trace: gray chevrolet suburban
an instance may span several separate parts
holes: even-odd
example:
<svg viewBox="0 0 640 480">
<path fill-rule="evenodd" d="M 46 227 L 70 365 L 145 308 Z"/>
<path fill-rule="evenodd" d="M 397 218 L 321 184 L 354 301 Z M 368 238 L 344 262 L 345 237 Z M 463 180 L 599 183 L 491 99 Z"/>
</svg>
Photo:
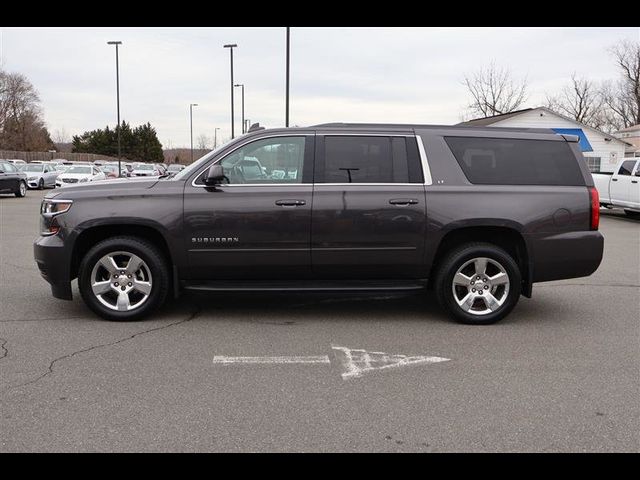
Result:
<svg viewBox="0 0 640 480">
<path fill-rule="evenodd" d="M 41 205 L 41 234 L 33 246 L 36 263 L 57 298 L 72 300 L 71 281 L 77 277 L 79 292 L 90 309 L 108 320 L 134 320 L 148 315 L 171 295 L 178 296 L 182 290 L 217 291 L 275 291 L 370 292 L 433 289 L 441 306 L 458 321 L 471 324 L 496 323 L 513 309 L 521 295 L 531 297 L 533 283 L 591 275 L 599 267 L 603 252 L 603 236 L 598 232 L 599 198 L 575 137 L 541 129 L 509 129 L 486 127 L 332 123 L 307 127 L 251 131 L 208 154 L 170 178 L 112 180 L 61 189 L 47 194 Z"/>
</svg>

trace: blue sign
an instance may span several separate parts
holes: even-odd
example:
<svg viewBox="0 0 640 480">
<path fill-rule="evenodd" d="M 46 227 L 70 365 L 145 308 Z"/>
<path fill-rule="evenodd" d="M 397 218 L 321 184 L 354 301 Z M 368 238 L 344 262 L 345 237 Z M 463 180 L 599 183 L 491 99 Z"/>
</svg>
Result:
<svg viewBox="0 0 640 480">
<path fill-rule="evenodd" d="M 561 134 L 574 135 L 579 137 L 579 144 L 582 152 L 589 152 L 594 151 L 588 140 L 585 134 L 582 129 L 578 128 L 554 128 L 552 129 L 556 134 Z"/>
</svg>

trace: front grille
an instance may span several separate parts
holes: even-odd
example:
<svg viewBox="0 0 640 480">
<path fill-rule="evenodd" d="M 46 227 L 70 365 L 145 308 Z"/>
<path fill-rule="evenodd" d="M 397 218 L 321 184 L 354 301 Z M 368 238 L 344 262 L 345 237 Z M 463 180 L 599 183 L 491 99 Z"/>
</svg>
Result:
<svg viewBox="0 0 640 480">
<path fill-rule="evenodd" d="M 67 183 L 77 183 L 78 181 L 78 179 L 76 178 L 64 178 L 63 177 L 62 182 Z"/>
</svg>

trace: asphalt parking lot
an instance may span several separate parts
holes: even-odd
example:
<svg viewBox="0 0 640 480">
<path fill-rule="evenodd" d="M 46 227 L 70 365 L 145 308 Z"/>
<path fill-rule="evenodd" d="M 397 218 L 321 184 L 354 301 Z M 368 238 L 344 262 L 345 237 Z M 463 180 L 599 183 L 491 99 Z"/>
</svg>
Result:
<svg viewBox="0 0 640 480">
<path fill-rule="evenodd" d="M 592 277 L 535 285 L 533 299 L 523 298 L 512 314 L 497 325 L 482 327 L 463 326 L 450 321 L 427 295 L 331 298 L 313 295 L 184 295 L 147 322 L 115 323 L 99 320 L 83 305 L 74 283 L 74 301 L 55 300 L 33 261 L 32 242 L 37 235 L 41 192 L 29 191 L 26 198 L 0 197 L 0 451 L 372 451 L 427 452 L 466 451 L 640 451 L 640 223 L 617 212 L 603 212 L 600 228 L 606 239 L 604 262 Z M 448 361 L 363 371 L 361 375 L 345 376 L 338 355 L 358 350 L 415 356 L 438 356 Z M 214 363 L 232 356 L 314 358 L 307 363 Z"/>
</svg>

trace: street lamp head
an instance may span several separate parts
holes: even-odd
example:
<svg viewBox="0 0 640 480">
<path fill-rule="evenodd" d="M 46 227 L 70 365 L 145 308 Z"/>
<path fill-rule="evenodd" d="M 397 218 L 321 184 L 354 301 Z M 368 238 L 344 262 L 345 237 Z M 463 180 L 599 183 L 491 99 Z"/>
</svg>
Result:
<svg viewBox="0 0 640 480">
<path fill-rule="evenodd" d="M 227 44 L 222 47 L 226 48 L 232 48 L 237 47 L 237 44 Z"/>
<path fill-rule="evenodd" d="M 198 104 L 193 103 L 191 104 L 189 105 L 191 106 L 198 106 Z"/>
<path fill-rule="evenodd" d="M 244 84 L 235 84 L 234 87 L 244 87 Z"/>
<path fill-rule="evenodd" d="M 120 41 L 108 41 L 107 44 L 112 45 L 119 45 L 123 43 Z"/>
</svg>

